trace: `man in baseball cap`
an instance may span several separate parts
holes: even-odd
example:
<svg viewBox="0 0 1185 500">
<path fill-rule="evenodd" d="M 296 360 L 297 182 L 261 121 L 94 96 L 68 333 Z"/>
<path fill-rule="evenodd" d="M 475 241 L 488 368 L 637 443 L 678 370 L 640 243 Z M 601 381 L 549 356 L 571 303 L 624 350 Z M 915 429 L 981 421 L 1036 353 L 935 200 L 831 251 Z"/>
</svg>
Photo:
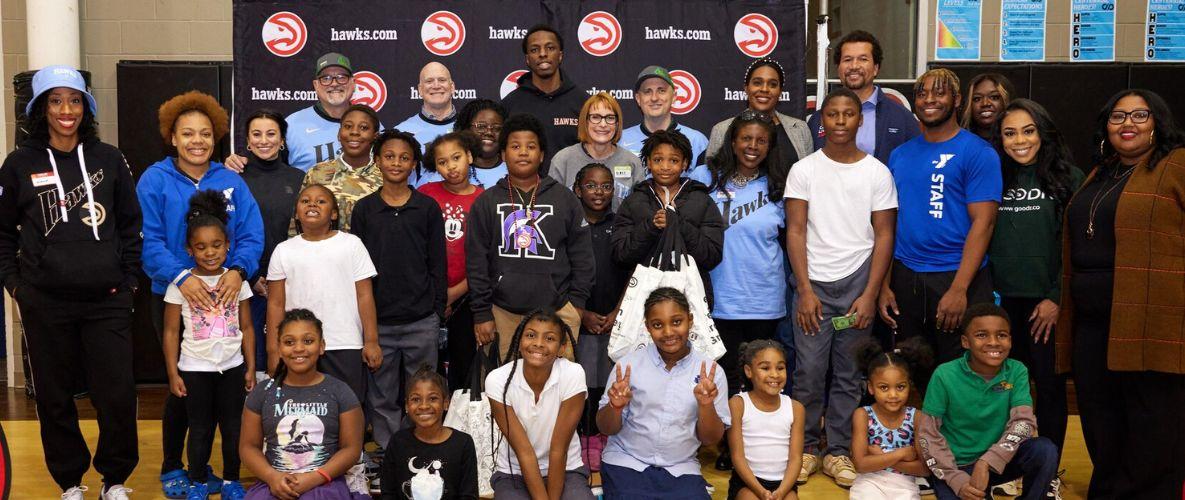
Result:
<svg viewBox="0 0 1185 500">
<path fill-rule="evenodd" d="M 706 136 L 698 131 L 677 123 L 673 120 L 671 109 L 676 92 L 674 82 L 667 69 L 656 65 L 651 65 L 643 69 L 637 77 L 634 88 L 635 100 L 643 116 L 643 122 L 623 130 L 619 145 L 637 155 L 641 151 L 644 140 L 653 132 L 659 130 L 677 130 L 688 138 L 692 147 L 692 167 L 706 163 L 704 152 L 709 144 Z"/>
</svg>

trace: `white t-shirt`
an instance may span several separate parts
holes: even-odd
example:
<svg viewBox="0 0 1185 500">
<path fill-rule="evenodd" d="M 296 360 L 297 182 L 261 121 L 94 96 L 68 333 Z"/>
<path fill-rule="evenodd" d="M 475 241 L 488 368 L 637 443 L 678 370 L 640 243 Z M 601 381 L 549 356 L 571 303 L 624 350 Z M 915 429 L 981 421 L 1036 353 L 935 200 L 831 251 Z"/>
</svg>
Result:
<svg viewBox="0 0 1185 500">
<path fill-rule="evenodd" d="M 358 237 L 338 230 L 334 236 L 320 241 L 309 241 L 298 235 L 278 244 L 272 254 L 267 275 L 269 281 L 285 280 L 285 310 L 303 308 L 312 311 L 322 322 L 326 350 L 359 349 L 363 347 L 362 324 L 358 309 L 355 282 L 376 276 L 377 272 L 364 245 Z"/>
<path fill-rule="evenodd" d="M 587 392 L 584 368 L 562 357 L 556 360 L 537 402 L 534 393 L 523 376 L 522 363 L 518 363 L 510 385 L 505 387 L 513 363 L 508 363 L 489 373 L 486 379 L 486 394 L 489 399 L 511 407 L 522 425 L 535 452 L 541 474 L 548 476 L 550 450 L 552 439 L 562 402 L 576 395 Z M 505 436 L 500 442 L 496 455 L 497 470 L 502 473 L 522 475 L 522 471 L 515 453 L 511 450 L 508 464 L 507 458 L 509 443 Z M 576 470 L 583 466 L 580 444 L 574 433 L 569 444 L 566 463 L 566 471 Z M 502 393 L 506 388 L 505 401 Z"/>
<path fill-rule="evenodd" d="M 228 307 L 218 306 L 212 311 L 194 310 L 175 284 L 169 284 L 164 297 L 164 302 L 180 305 L 183 329 L 178 364 L 178 370 L 190 372 L 221 372 L 244 363 L 242 352 L 242 334 L 240 328 L 240 302 L 251 297 L 252 293 L 248 282 L 244 281 L 241 286 L 237 300 Z M 224 267 L 218 276 L 207 276 L 191 275 L 203 281 L 208 288 L 213 288 L 227 271 Z M 211 299 L 216 296 L 215 292 L 210 292 Z"/>
<path fill-rule="evenodd" d="M 794 164 L 787 178 L 785 197 L 808 201 L 807 234 L 806 239 L 808 276 L 811 281 L 833 282 L 844 278 L 857 271 L 873 252 L 874 233 L 871 221 L 871 212 L 897 208 L 897 196 L 895 184 L 889 169 L 870 154 L 850 165 L 831 160 L 821 149 Z"/>
</svg>

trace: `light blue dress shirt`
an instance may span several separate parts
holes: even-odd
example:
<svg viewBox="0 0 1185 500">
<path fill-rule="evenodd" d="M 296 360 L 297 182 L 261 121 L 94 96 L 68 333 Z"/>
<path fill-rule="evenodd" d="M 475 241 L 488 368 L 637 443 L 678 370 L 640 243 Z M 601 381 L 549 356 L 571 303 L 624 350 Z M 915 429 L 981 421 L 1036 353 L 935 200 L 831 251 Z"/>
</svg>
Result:
<svg viewBox="0 0 1185 500">
<path fill-rule="evenodd" d="M 876 144 L 876 107 L 878 102 L 879 88 L 875 86 L 869 99 L 861 103 L 861 109 L 863 120 L 861 127 L 858 129 L 856 137 L 857 148 L 862 151 L 870 155 L 874 155 Z"/>
</svg>

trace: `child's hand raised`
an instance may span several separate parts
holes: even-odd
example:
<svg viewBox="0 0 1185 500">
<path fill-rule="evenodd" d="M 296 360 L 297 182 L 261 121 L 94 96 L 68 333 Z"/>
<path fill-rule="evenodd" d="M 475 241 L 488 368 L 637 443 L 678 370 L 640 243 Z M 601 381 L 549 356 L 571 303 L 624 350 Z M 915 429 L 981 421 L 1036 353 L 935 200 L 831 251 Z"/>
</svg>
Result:
<svg viewBox="0 0 1185 500">
<path fill-rule="evenodd" d="M 718 395 L 718 388 L 714 381 L 716 370 L 718 365 L 713 361 L 710 372 L 708 371 L 706 362 L 701 362 L 701 366 L 699 380 L 694 389 L 694 395 L 697 401 L 700 406 L 710 406 L 714 404 L 715 399 Z"/>
<path fill-rule="evenodd" d="M 623 409 L 628 405 L 632 398 L 632 392 L 630 388 L 630 375 L 631 367 L 627 365 L 623 377 L 621 366 L 617 364 L 616 369 L 616 380 L 609 390 L 609 405 L 617 410 Z"/>
</svg>

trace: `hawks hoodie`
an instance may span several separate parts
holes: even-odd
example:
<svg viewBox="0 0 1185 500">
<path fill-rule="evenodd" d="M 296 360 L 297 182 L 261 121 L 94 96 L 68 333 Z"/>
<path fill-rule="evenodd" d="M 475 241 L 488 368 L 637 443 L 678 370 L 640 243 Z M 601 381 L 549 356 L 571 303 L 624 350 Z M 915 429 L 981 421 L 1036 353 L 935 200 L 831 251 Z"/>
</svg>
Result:
<svg viewBox="0 0 1185 500">
<path fill-rule="evenodd" d="M 178 279 L 195 264 L 186 251 L 186 219 L 190 198 L 199 190 L 216 190 L 222 192 L 227 201 L 229 220 L 227 226 L 230 245 L 225 267 L 242 267 L 250 277 L 256 273 L 264 245 L 264 232 L 260 210 L 243 179 L 220 163 L 212 162 L 204 175 L 196 182 L 178 169 L 172 157 L 167 157 L 150 166 L 142 175 L 136 189 L 143 215 L 143 269 L 152 281 L 152 293 L 163 295 L 170 283 L 180 285 Z"/>
<path fill-rule="evenodd" d="M 104 297 L 119 289 L 134 288 L 141 254 L 141 211 L 136 199 L 132 174 L 121 152 L 113 146 L 92 139 L 67 152 L 57 151 L 38 139 L 27 139 L 23 145 L 8 155 L 0 169 L 0 282 L 11 292 L 26 285 L 60 296 L 84 299 Z"/>
<path fill-rule="evenodd" d="M 530 114 L 538 118 L 543 124 L 547 142 L 545 162 L 540 171 L 540 175 L 547 175 L 551 159 L 561 150 L 568 146 L 578 143 L 577 127 L 580 111 L 588 95 L 579 89 L 567 74 L 560 69 L 561 86 L 553 92 L 547 94 L 534 85 L 529 72 L 521 76 L 518 81 L 519 86 L 502 100 L 502 104 L 510 114 Z"/>
<path fill-rule="evenodd" d="M 466 238 L 466 261 L 471 307 L 476 322 L 493 320 L 491 307 L 495 305 L 512 313 L 523 314 L 535 308 L 549 306 L 559 308 L 568 302 L 583 310 L 590 295 L 595 273 L 595 264 L 589 229 L 585 226 L 582 206 L 574 194 L 551 178 L 545 176 L 540 179 L 537 196 L 530 215 L 524 213 L 523 198 L 529 205 L 531 194 L 516 190 L 511 203 L 511 188 L 506 177 L 482 193 L 473 204 L 469 214 L 469 232 Z"/>
</svg>

